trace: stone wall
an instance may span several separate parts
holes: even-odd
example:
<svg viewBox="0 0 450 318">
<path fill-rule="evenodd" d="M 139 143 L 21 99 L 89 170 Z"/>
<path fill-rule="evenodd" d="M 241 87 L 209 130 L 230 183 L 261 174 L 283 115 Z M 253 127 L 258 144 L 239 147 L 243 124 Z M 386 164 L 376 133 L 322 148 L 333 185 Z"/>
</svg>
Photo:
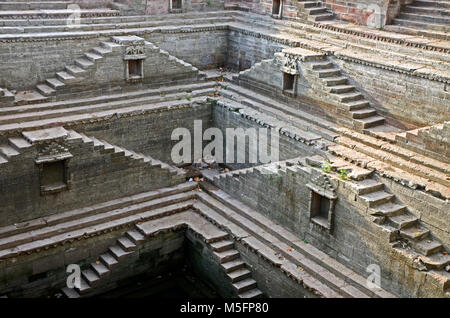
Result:
<svg viewBox="0 0 450 318">
<path fill-rule="evenodd" d="M 112 152 L 107 153 L 101 149 L 93 150 L 95 145 L 81 142 L 74 143 L 69 140 L 60 145 L 64 145 L 73 157 L 69 159 L 67 165 L 69 172 L 67 179 L 68 188 L 55 193 L 41 193 L 41 185 L 40 168 L 35 162 L 37 155 L 41 150 L 42 146 L 33 146 L 2 165 L 0 172 L 0 226 L 4 226 L 87 206 L 98 203 L 123 197 L 130 195 L 179 183 L 179 179 L 174 176 L 170 176 L 168 170 L 164 170 L 160 167 L 153 167 L 149 164 L 128 157 L 120 156 Z"/>
<path fill-rule="evenodd" d="M 169 109 L 148 115 L 135 116 L 112 119 L 108 121 L 95 123 L 81 124 L 75 127 L 81 132 L 107 140 L 111 143 L 148 155 L 154 158 L 170 164 L 172 163 L 171 153 L 172 147 L 180 141 L 170 139 L 174 129 L 179 128 L 187 128 L 190 132 L 193 141 L 194 135 L 194 120 L 202 121 L 202 126 L 204 130 L 210 127 L 212 118 L 211 107 L 209 104 L 198 104 L 194 103 L 188 107 L 177 109 Z"/>
<path fill-rule="evenodd" d="M 227 66 L 237 71 L 241 71 L 247 69 L 264 59 L 272 58 L 275 52 L 279 52 L 284 48 L 288 46 L 257 35 L 252 33 L 248 33 L 242 30 L 235 29 L 231 29 L 228 35 L 228 45 Z"/>
<path fill-rule="evenodd" d="M 224 159 L 226 158 L 229 151 L 226 144 L 227 135 L 226 130 L 228 128 L 241 128 L 245 130 L 254 128 L 258 135 L 258 128 L 266 128 L 253 121 L 251 121 L 243 117 L 240 113 L 232 111 L 223 107 L 217 105 L 213 107 L 212 122 L 212 127 L 220 128 L 223 134 L 225 151 L 224 155 Z M 268 148 L 272 151 L 278 151 L 279 155 L 279 160 L 285 160 L 302 156 L 317 154 L 318 150 L 289 137 L 285 135 L 279 134 L 279 142 L 278 147 L 272 146 L 271 140 L 271 136 L 273 129 L 267 129 L 268 133 Z M 258 157 L 258 145 L 254 148 L 249 146 L 248 138 L 245 139 L 245 163 L 237 163 L 237 149 L 238 143 L 235 141 L 233 151 L 235 159 L 234 158 L 234 163 L 227 163 L 228 166 L 234 169 L 238 169 L 255 166 L 261 164 L 261 162 L 256 162 L 252 163 L 249 158 Z"/>
<path fill-rule="evenodd" d="M 253 12 L 254 13 L 271 16 L 273 12 L 272 0 L 263 0 L 259 1 L 255 0 L 225 0 L 225 6 L 235 9 Z M 298 10 L 297 1 L 287 0 L 281 0 L 282 6 L 281 18 L 296 18 Z"/>
<path fill-rule="evenodd" d="M 48 38 L 44 41 L 34 41 L 4 42 L 0 43 L 0 87 L 17 90 L 34 89 L 37 84 L 42 83 L 49 78 L 54 78 L 57 72 L 63 71 L 65 66 L 74 64 L 75 59 L 79 58 L 92 49 L 100 45 L 102 41 L 110 41 L 110 36 L 101 37 L 96 36 L 70 37 L 60 40 Z M 227 30 L 212 26 L 203 31 L 195 30 L 188 32 L 177 29 L 168 31 L 162 30 L 141 34 L 139 36 L 167 51 L 171 54 L 201 69 L 214 68 L 218 66 L 223 66 L 226 60 L 227 40 Z M 151 74 L 160 75 L 163 70 L 166 74 L 165 63 L 154 56 L 146 60 L 148 67 L 146 73 L 149 77 Z M 123 62 L 112 58 L 107 62 L 113 66 L 120 62 L 117 69 L 117 77 L 123 80 L 124 76 Z M 102 74 L 108 76 L 108 78 L 96 78 L 100 81 L 110 80 L 111 74 Z M 108 73 L 112 71 L 107 68 Z"/>
</svg>

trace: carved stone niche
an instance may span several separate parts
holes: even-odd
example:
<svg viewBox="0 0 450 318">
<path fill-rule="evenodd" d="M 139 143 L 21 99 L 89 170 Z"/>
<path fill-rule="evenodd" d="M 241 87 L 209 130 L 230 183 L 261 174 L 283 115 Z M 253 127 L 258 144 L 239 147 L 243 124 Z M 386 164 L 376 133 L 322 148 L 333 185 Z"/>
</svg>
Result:
<svg viewBox="0 0 450 318">
<path fill-rule="evenodd" d="M 298 61 L 297 56 L 285 53 L 282 63 L 281 70 L 283 74 L 283 79 L 282 90 L 284 94 L 294 97 L 296 96 L 297 88 L 297 82 L 299 71 L 298 65 Z"/>
<path fill-rule="evenodd" d="M 325 174 L 313 169 L 311 176 L 311 181 L 306 185 L 310 190 L 309 215 L 310 222 L 315 224 L 329 233 L 332 234 L 334 225 L 334 210 L 337 197 L 335 188 L 333 183 Z"/>
<path fill-rule="evenodd" d="M 182 13 L 183 11 L 184 4 L 184 0 L 169 0 L 169 12 L 174 13 Z"/>
<path fill-rule="evenodd" d="M 144 60 L 146 59 L 145 44 L 145 39 L 135 36 L 117 36 L 113 37 L 113 41 L 118 44 L 125 46 L 124 63 L 125 61 L 125 77 L 126 81 L 131 82 L 138 82 L 144 80 Z"/>
<path fill-rule="evenodd" d="M 69 160 L 73 157 L 63 143 L 51 142 L 47 144 L 44 144 L 34 162 L 39 166 L 40 188 L 41 195 L 50 194 L 70 189 L 70 181 Z"/>
<path fill-rule="evenodd" d="M 272 18 L 279 19 L 283 18 L 282 17 L 283 4 L 283 0 L 272 0 L 272 15 L 271 13 Z"/>
<path fill-rule="evenodd" d="M 55 127 L 46 129 L 22 132 L 22 134 L 27 140 L 27 141 L 36 146 L 39 151 L 35 159 L 35 162 L 39 169 L 40 191 L 41 195 L 55 193 L 70 189 L 70 183 L 69 160 L 73 157 L 66 145 L 66 140 L 70 134 L 62 127 Z"/>
</svg>

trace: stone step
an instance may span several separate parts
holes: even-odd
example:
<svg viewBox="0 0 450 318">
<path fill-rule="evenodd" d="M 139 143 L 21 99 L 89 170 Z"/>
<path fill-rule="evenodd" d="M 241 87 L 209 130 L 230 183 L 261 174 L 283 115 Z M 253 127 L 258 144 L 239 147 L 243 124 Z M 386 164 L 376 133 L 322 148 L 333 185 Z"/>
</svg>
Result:
<svg viewBox="0 0 450 318">
<path fill-rule="evenodd" d="M 341 101 L 339 102 L 345 103 L 354 101 L 363 100 L 364 98 L 364 96 L 359 92 L 349 92 L 351 93 L 346 93 L 338 94 L 334 95 Z"/>
<path fill-rule="evenodd" d="M 112 53 L 112 49 L 108 48 L 104 46 L 99 46 L 101 47 L 94 47 L 92 50 L 94 54 L 101 56 L 108 55 L 106 54 Z"/>
<path fill-rule="evenodd" d="M 0 4 L 0 10 L 8 11 L 17 11 L 18 13 L 23 10 L 62 10 L 67 9 L 67 6 L 72 3 L 69 1 L 31 1 L 25 2 L 17 1 L 11 2 L 13 1 L 2 1 Z"/>
<path fill-rule="evenodd" d="M 0 146 L 0 155 L 2 155 L 5 159 L 10 160 L 14 157 L 19 155 L 20 153 L 15 149 L 9 145 L 5 144 L 1 145 Z"/>
<path fill-rule="evenodd" d="M 57 79 L 55 78 L 49 78 L 51 79 L 47 79 L 45 83 L 55 90 L 65 86 L 65 84 Z"/>
<path fill-rule="evenodd" d="M 120 245 L 125 251 L 129 252 L 133 251 L 136 249 L 136 245 L 132 240 L 127 237 L 122 237 L 117 240 L 119 246 Z"/>
<path fill-rule="evenodd" d="M 402 13 L 423 14 L 423 15 L 432 16 L 439 16 L 446 17 L 450 16 L 450 8 L 440 7 L 419 6 L 415 5 L 407 5 L 402 9 Z"/>
<path fill-rule="evenodd" d="M 381 190 L 382 191 L 378 191 L 364 194 L 359 196 L 359 198 L 363 200 L 361 201 L 366 204 L 368 207 L 372 208 L 378 205 L 380 205 L 391 201 L 394 197 L 395 196 L 391 194 Z"/>
<path fill-rule="evenodd" d="M 426 264 L 427 268 L 432 269 L 439 270 L 443 270 L 448 266 L 450 265 L 450 255 L 448 254 L 443 254 L 442 252 L 438 252 L 429 256 L 425 256 L 421 257 L 422 261 Z M 448 274 L 449 273 L 445 272 L 444 273 L 448 275 Z"/>
<path fill-rule="evenodd" d="M 239 252 L 238 251 L 234 249 L 229 249 L 231 250 L 227 250 L 220 252 L 214 252 L 212 253 L 216 256 L 220 263 L 225 263 L 239 258 L 240 256 Z"/>
<path fill-rule="evenodd" d="M 218 252 L 222 252 L 233 248 L 234 246 L 234 242 L 230 240 L 223 240 L 225 241 L 221 241 L 210 244 L 214 251 Z"/>
<path fill-rule="evenodd" d="M 450 8 L 450 4 L 449 1 L 445 1 L 427 0 L 415 0 L 413 5 L 427 7 L 446 8 Z"/>
<path fill-rule="evenodd" d="M 240 258 L 238 259 L 232 260 L 228 262 L 222 263 L 221 266 L 225 269 L 226 273 L 230 273 L 231 272 L 246 267 L 246 264 Z"/>
<path fill-rule="evenodd" d="M 135 230 L 131 230 L 126 232 L 126 236 L 135 244 L 137 244 L 145 240 L 145 236 L 141 233 L 140 232 Z"/>
<path fill-rule="evenodd" d="M 385 118 L 380 116 L 372 116 L 370 117 L 358 119 L 355 119 L 355 122 L 357 122 L 359 127 L 362 129 L 366 129 L 381 125 L 383 125 L 385 122 Z"/>
<path fill-rule="evenodd" d="M 376 110 L 371 108 L 365 108 L 357 110 L 351 112 L 353 118 L 357 119 L 361 119 L 371 117 L 376 115 Z"/>
<path fill-rule="evenodd" d="M 405 228 L 400 230 L 400 234 L 401 236 L 411 240 L 418 241 L 427 238 L 430 233 L 430 231 L 419 224 L 417 223 L 416 225 Z"/>
<path fill-rule="evenodd" d="M 94 63 L 98 60 L 102 59 L 104 57 L 102 56 L 94 53 L 88 52 L 86 53 L 84 53 L 85 58 L 90 61 Z"/>
<path fill-rule="evenodd" d="M 367 100 L 363 99 L 361 99 L 359 100 L 347 102 L 342 106 L 346 107 L 350 112 L 356 111 L 362 109 L 368 108 L 370 105 L 370 104 Z"/>
<path fill-rule="evenodd" d="M 255 288 L 257 288 L 257 282 L 252 278 L 246 278 L 246 279 L 238 281 L 232 284 L 238 293 L 239 294 Z"/>
<path fill-rule="evenodd" d="M 55 93 L 55 90 L 51 87 L 45 84 L 40 84 L 36 86 L 36 87 L 38 91 L 39 92 L 43 95 L 45 96 L 49 96 Z"/>
<path fill-rule="evenodd" d="M 332 69 L 320 69 L 316 70 L 316 72 L 321 79 L 326 78 L 330 78 L 339 77 L 339 76 L 341 73 L 340 69 L 330 68 Z"/>
<path fill-rule="evenodd" d="M 65 66 L 65 69 L 68 74 L 70 74 L 75 77 L 80 75 L 86 72 L 86 70 L 77 66 L 78 65 L 67 65 L 69 66 Z"/>
<path fill-rule="evenodd" d="M 256 298 L 263 297 L 263 294 L 259 289 L 255 288 L 250 290 L 249 290 L 239 294 L 238 297 L 241 298 Z"/>
<path fill-rule="evenodd" d="M 328 61 L 323 61 L 325 62 L 309 62 L 310 67 L 314 70 L 323 69 L 329 69 L 333 68 L 334 64 L 333 63 Z"/>
<path fill-rule="evenodd" d="M 100 276 L 92 269 L 88 268 L 88 269 L 82 271 L 82 276 L 86 281 L 89 285 L 90 287 L 94 287 L 95 286 L 99 283 L 100 279 Z"/>
<path fill-rule="evenodd" d="M 305 8 L 319 7 L 321 6 L 321 2 L 319 1 L 299 1 L 299 4 L 303 6 Z"/>
<path fill-rule="evenodd" d="M 119 261 L 127 256 L 133 252 L 128 252 L 118 245 L 114 245 L 109 248 L 109 252 Z"/>
<path fill-rule="evenodd" d="M 320 21 L 332 20 L 333 18 L 333 14 L 329 13 L 319 13 L 321 14 L 316 14 L 310 15 L 308 16 L 308 20 L 313 21 L 315 22 Z"/>
<path fill-rule="evenodd" d="M 400 19 L 405 20 L 418 21 L 428 23 L 447 25 L 450 25 L 450 17 L 448 16 L 436 15 L 432 15 L 420 13 L 419 14 L 415 13 L 413 13 L 401 12 L 397 17 Z M 448 11 L 444 11 L 442 12 L 448 13 Z"/>
<path fill-rule="evenodd" d="M 91 287 L 86 280 L 82 277 L 80 280 L 80 285 L 79 289 L 78 287 L 73 288 L 81 295 L 86 294 L 91 288 Z"/>
<path fill-rule="evenodd" d="M 407 214 L 402 214 L 398 215 L 389 217 L 389 223 L 390 223 L 397 229 L 403 229 L 417 224 L 418 220 L 415 216 Z"/>
<path fill-rule="evenodd" d="M 63 71 L 61 72 L 56 73 L 57 77 L 57 79 L 65 84 L 69 84 L 77 81 L 77 78 L 67 72 Z"/>
<path fill-rule="evenodd" d="M 80 298 L 80 295 L 75 289 L 71 288 L 65 287 L 62 289 L 62 293 L 68 298 Z"/>
<path fill-rule="evenodd" d="M 313 7 L 309 8 L 305 8 L 305 10 L 308 14 L 312 15 L 316 15 L 320 14 L 327 13 L 327 9 L 324 7 Z"/>
<path fill-rule="evenodd" d="M 330 86 L 343 85 L 348 83 L 348 81 L 347 77 L 342 76 L 339 76 L 335 77 L 331 77 L 323 78 L 321 79 L 325 82 L 326 86 Z"/>
<path fill-rule="evenodd" d="M 392 20 L 392 24 L 410 27 L 419 28 L 426 30 L 434 30 L 447 33 L 450 32 L 450 26 L 442 24 L 438 24 L 427 22 L 411 20 L 399 19 L 400 18 L 395 18 Z"/>
<path fill-rule="evenodd" d="M 100 278 L 105 276 L 110 273 L 110 271 L 100 260 L 98 261 L 90 264 L 92 269 Z"/>
<path fill-rule="evenodd" d="M 335 86 L 327 86 L 327 90 L 328 89 L 330 93 L 338 94 L 347 93 L 351 92 L 355 90 L 355 87 L 352 85 L 337 85 Z"/>
<path fill-rule="evenodd" d="M 227 275 L 231 280 L 233 283 L 242 280 L 246 279 L 251 277 L 251 272 L 249 269 L 245 268 L 240 268 L 228 273 L 227 274 Z"/>
<path fill-rule="evenodd" d="M 114 266 L 118 264 L 118 261 L 111 253 L 107 252 L 103 254 L 100 257 L 101 262 L 109 269 L 111 270 Z"/>
<path fill-rule="evenodd" d="M 429 256 L 433 254 L 439 253 L 443 249 L 443 245 L 439 242 L 438 241 L 427 238 L 424 239 L 417 242 L 413 241 L 413 247 L 415 251 L 426 256 Z"/>
<path fill-rule="evenodd" d="M 87 70 L 95 65 L 94 63 L 86 58 L 79 58 L 75 60 L 75 65 L 85 70 Z"/>
<path fill-rule="evenodd" d="M 374 212 L 370 213 L 373 215 L 377 215 L 389 217 L 392 217 L 404 214 L 406 211 L 406 206 L 392 202 L 388 202 L 374 207 Z"/>
<path fill-rule="evenodd" d="M 375 192 L 383 189 L 384 188 L 384 184 L 373 179 L 366 179 L 356 183 L 357 191 L 357 193 L 361 195 L 364 194 Z"/>
</svg>

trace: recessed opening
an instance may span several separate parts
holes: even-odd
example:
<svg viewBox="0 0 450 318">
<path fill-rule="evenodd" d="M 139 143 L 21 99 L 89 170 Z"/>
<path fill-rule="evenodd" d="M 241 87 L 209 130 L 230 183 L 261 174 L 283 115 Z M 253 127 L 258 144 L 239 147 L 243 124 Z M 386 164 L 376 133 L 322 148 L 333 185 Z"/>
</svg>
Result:
<svg viewBox="0 0 450 318">
<path fill-rule="evenodd" d="M 311 208 L 311 218 L 312 218 L 327 226 L 328 226 L 328 219 L 330 211 L 331 201 L 330 199 L 319 194 L 313 191 L 311 193 L 312 197 Z"/>
<path fill-rule="evenodd" d="M 42 173 L 41 185 L 47 187 L 61 186 L 66 184 L 65 171 L 65 165 L 64 161 L 55 161 L 57 162 L 44 163 Z"/>
<path fill-rule="evenodd" d="M 172 9 L 182 9 L 182 0 L 172 0 Z"/>
<path fill-rule="evenodd" d="M 293 92 L 294 90 L 295 79 L 295 75 L 290 74 L 286 73 L 283 73 L 283 90 Z"/>
<path fill-rule="evenodd" d="M 141 78 L 142 76 L 142 60 L 128 60 L 128 67 L 129 77 L 130 79 Z"/>
<path fill-rule="evenodd" d="M 273 0 L 272 7 L 272 14 L 275 15 L 279 15 L 280 13 L 281 4 L 281 0 Z"/>
</svg>

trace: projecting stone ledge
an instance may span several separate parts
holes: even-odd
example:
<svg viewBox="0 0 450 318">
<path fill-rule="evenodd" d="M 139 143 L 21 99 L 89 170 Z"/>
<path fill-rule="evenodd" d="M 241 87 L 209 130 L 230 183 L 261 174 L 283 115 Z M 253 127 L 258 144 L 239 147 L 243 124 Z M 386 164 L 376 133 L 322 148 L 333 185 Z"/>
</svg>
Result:
<svg viewBox="0 0 450 318">
<path fill-rule="evenodd" d="M 51 140 L 61 140 L 66 139 L 69 135 L 68 131 L 66 130 L 62 127 L 54 127 L 56 128 L 41 129 L 43 130 L 27 131 L 22 133 L 22 134 L 29 142 L 33 144 L 38 143 L 42 143 L 47 142 Z"/>
</svg>

